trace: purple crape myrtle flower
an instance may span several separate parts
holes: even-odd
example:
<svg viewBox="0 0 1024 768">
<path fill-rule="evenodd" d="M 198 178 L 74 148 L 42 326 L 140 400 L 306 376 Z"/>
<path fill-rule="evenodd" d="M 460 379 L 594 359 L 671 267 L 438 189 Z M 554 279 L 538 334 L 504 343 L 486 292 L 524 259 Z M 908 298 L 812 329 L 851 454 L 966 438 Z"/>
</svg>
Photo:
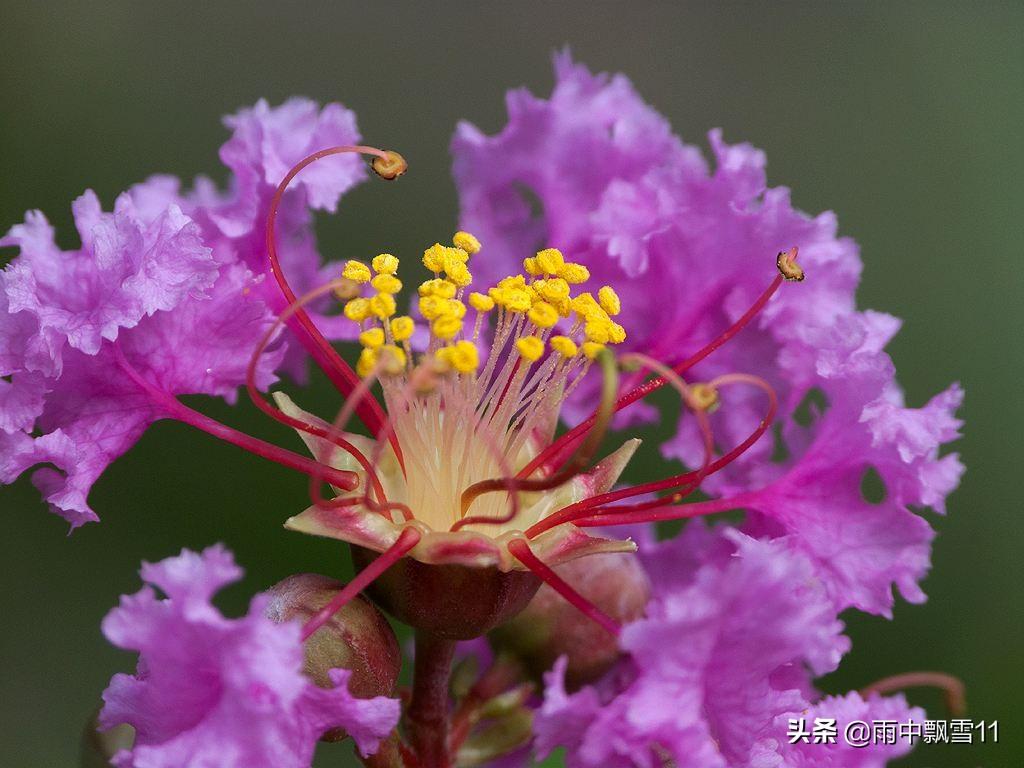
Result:
<svg viewBox="0 0 1024 768">
<path fill-rule="evenodd" d="M 364 756 L 372 753 L 399 721 L 400 702 L 383 696 L 367 699 L 354 698 L 347 689 L 351 671 L 338 669 L 329 672 L 334 689 L 319 688 L 303 672 L 302 625 L 296 622 L 277 624 L 265 616 L 270 596 L 258 595 L 252 601 L 247 615 L 236 619 L 226 618 L 210 602 L 215 593 L 243 576 L 231 553 L 218 544 L 199 553 L 187 551 L 154 564 L 144 563 L 140 575 L 150 585 L 122 599 L 103 621 L 103 633 L 116 647 L 140 652 L 136 675 L 116 674 L 104 694 L 100 722 L 103 729 L 127 722 L 135 728 L 135 745 L 113 757 L 118 768 L 168 768 L 186 765 L 214 765 L 226 768 L 304 768 L 309 765 L 318 738 L 332 728 L 344 728 Z M 153 586 L 165 593 L 166 599 L 158 598 Z"/>
<path fill-rule="evenodd" d="M 358 154 L 384 179 L 397 179 L 408 167 L 398 153 L 360 145 L 351 113 L 297 99 L 273 109 L 263 102 L 228 119 L 233 135 L 220 154 L 232 177 L 227 193 L 201 178 L 190 191 L 164 175 L 130 188 L 106 214 L 90 192 L 73 205 L 82 247 L 63 253 L 41 214 L 32 213 L 0 243 L 21 249 L 0 277 L 0 482 L 30 470 L 45 499 L 74 526 L 97 519 L 86 498 L 94 481 L 155 419 L 174 418 L 310 477 L 310 506 L 285 522 L 288 529 L 350 543 L 357 576 L 303 608 L 306 625 L 271 626 L 259 596 L 246 617 L 228 620 L 209 604 L 214 592 L 241 575 L 228 553 L 217 548 L 145 566 L 142 577 L 167 595 L 161 602 L 150 587 L 124 600 L 103 625 L 111 642 L 141 653 L 137 676 L 116 676 L 107 692 L 103 724 L 134 724 L 139 736 L 119 765 L 307 765 L 319 735 L 342 727 L 365 753 L 395 725 L 397 705 L 389 699 L 354 701 L 340 663 L 323 664 L 319 690 L 302 674 L 303 646 L 365 590 L 380 607 L 415 630 L 415 674 L 401 732 L 390 733 L 378 764 L 397 764 L 410 755 L 423 768 L 524 756 L 532 731 L 539 754 L 565 745 L 571 766 L 625 765 L 774 766 L 818 759 L 780 730 L 792 715 L 920 717 L 902 698 L 882 698 L 905 684 L 947 684 L 939 673 L 908 673 L 843 697 L 821 697 L 813 679 L 834 669 L 849 645 L 837 616 L 848 607 L 890 616 L 896 587 L 907 600 L 920 602 L 933 531 L 918 508 L 941 510 L 963 467 L 943 446 L 958 436 L 961 392 L 955 385 L 920 408 L 907 408 L 885 349 L 899 321 L 855 306 L 860 259 L 829 213 L 811 218 L 791 207 L 787 190 L 767 188 L 762 152 L 712 135 L 713 168 L 619 77 L 595 76 L 563 54 L 556 59 L 556 89 L 548 101 L 518 90 L 509 96 L 509 125 L 493 138 L 461 124 L 452 145 L 465 229 L 423 251 L 425 274 L 402 315 L 400 259 L 391 253 L 322 267 L 311 230 L 311 210 L 335 210 L 340 196 L 365 176 Z M 636 486 L 615 485 L 640 441 L 603 453 L 608 431 L 654 418 L 647 396 L 667 385 L 681 398 L 682 415 L 662 451 L 688 468 Z M 181 403 L 180 394 L 207 394 L 233 400 L 241 384 L 260 411 L 297 431 L 313 458 L 247 436 Z M 284 370 L 301 381 L 309 354 L 347 401 L 333 421 L 307 412 L 283 392 L 262 396 Z M 449 686 L 455 643 L 488 635 L 497 651 L 477 680 Z M 671 544 L 650 542 L 650 523 L 715 515 L 745 509 L 743 524 L 709 529 L 696 520 Z M 911 747 L 906 743 L 858 751 L 836 746 L 821 752 L 835 765 L 879 765 Z M 598 653 L 575 658 L 566 602 L 603 632 Z M 562 642 L 497 636 L 529 614 Z M 529 682 L 563 652 L 534 714 Z M 357 337 L 361 348 L 353 370 L 330 343 Z M 873 472 L 885 486 L 881 499 L 861 491 Z M 346 432 L 355 416 L 370 435 Z M 563 414 L 573 427 L 560 436 L 555 427 Z"/>
<path fill-rule="evenodd" d="M 623 627 L 619 643 L 629 657 L 601 681 L 569 694 L 564 686 L 565 658 L 547 676 L 544 700 L 536 714 L 536 748 L 541 755 L 565 745 L 570 767 L 660 765 L 669 758 L 677 764 L 703 767 L 793 765 L 787 740 L 787 717 L 826 717 L 922 719 L 922 711 L 910 709 L 902 698 L 819 698 L 810 677 L 832 671 L 849 645 L 833 605 L 807 557 L 777 541 L 752 539 L 727 526 L 711 531 L 698 523 L 670 542 L 642 545 L 639 554 L 655 588 L 644 618 Z M 874 748 L 869 758 L 860 750 L 829 750 L 830 765 L 878 765 L 911 749 L 905 740 L 900 745 Z"/>
<path fill-rule="evenodd" d="M 263 224 L 277 183 L 292 163 L 325 144 L 355 143 L 359 137 L 353 114 L 335 103 L 320 110 L 313 102 L 296 98 L 274 109 L 262 101 L 225 121 L 235 132 L 220 153 L 232 174 L 229 192 L 221 194 L 208 180 L 199 179 L 194 191 L 182 192 L 177 179 L 158 175 L 118 196 L 111 213 L 104 212 L 95 194 L 88 191 L 71 206 L 82 246 L 67 252 L 55 246 L 53 230 L 41 212 L 32 211 L 0 241 L 19 250 L 0 276 L 0 482 L 8 483 L 38 464 L 33 480 L 53 509 L 75 527 L 98 519 L 87 500 L 91 486 L 111 462 L 133 445 L 151 422 L 169 416 L 185 420 L 235 442 L 246 440 L 173 402 L 178 394 L 208 394 L 234 401 L 238 387 L 245 382 L 252 352 L 285 302 L 271 277 Z M 326 158 L 280 200 L 280 263 L 301 292 L 321 282 L 321 266 L 311 229 L 310 208 L 336 209 L 338 197 L 362 179 L 366 172 L 352 156 Z M 283 337 L 252 367 L 253 386 L 265 390 L 283 365 L 297 375 L 302 371 Z"/>
<path fill-rule="evenodd" d="M 454 171 L 461 202 L 461 223 L 488 243 L 488 267 L 500 272 L 539 242 L 556 242 L 597 281 L 614 284 L 622 299 L 621 321 L 630 333 L 622 348 L 685 370 L 688 381 L 724 382 L 740 371 L 772 389 L 776 439 L 757 440 L 727 465 L 702 477 L 701 490 L 719 496 L 737 495 L 735 507 L 748 508 L 750 533 L 783 537 L 790 546 L 811 556 L 836 605 L 889 615 L 894 585 L 912 603 L 925 599 L 918 583 L 928 569 L 932 529 L 911 507 L 943 508 L 943 500 L 957 485 L 963 469 L 956 454 L 942 455 L 942 445 L 956 438 L 961 391 L 956 384 L 921 408 L 906 408 L 886 347 L 900 321 L 882 313 L 858 310 L 854 298 L 862 267 L 855 242 L 837 235 L 836 217 L 830 212 L 811 217 L 791 207 L 788 189 L 766 186 L 764 153 L 748 145 L 728 145 L 717 130 L 709 135 L 715 163 L 710 168 L 699 150 L 675 137 L 666 119 L 644 103 L 625 76 L 593 75 L 564 52 L 555 58 L 555 88 L 546 101 L 520 89 L 507 94 L 508 124 L 492 137 L 463 122 L 453 138 Z M 726 450 L 741 443 L 766 413 L 764 386 L 719 386 L 708 422 L 716 444 Z M 764 289 L 763 255 L 795 246 L 812 281 L 771 297 L 742 331 L 711 355 L 694 354 L 741 322 Z M 675 435 L 660 446 L 664 455 L 700 467 L 706 432 L 685 410 Z M 583 382 L 566 411 L 576 422 L 588 415 L 596 382 Z M 872 505 L 861 494 L 861 480 L 873 468 L 886 486 L 885 498 Z M 619 425 L 656 416 L 653 407 L 639 403 L 619 411 Z M 646 485 L 637 494 L 664 488 Z"/>
</svg>

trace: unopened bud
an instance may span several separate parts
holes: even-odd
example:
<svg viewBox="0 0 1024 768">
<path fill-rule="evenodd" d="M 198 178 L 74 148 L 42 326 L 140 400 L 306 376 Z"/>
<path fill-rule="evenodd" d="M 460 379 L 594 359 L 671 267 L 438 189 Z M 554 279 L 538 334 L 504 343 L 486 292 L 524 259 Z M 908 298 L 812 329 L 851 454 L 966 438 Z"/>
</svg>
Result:
<svg viewBox="0 0 1024 768">
<path fill-rule="evenodd" d="M 103 731 L 99 730 L 98 711 L 90 719 L 83 732 L 80 748 L 79 768 L 109 768 L 114 765 L 112 759 L 118 751 L 132 749 L 135 737 L 135 730 L 131 725 L 124 723 Z"/>
<path fill-rule="evenodd" d="M 545 584 L 526 608 L 512 620 L 493 631 L 488 637 L 497 650 L 514 654 L 538 679 L 562 654 L 567 657 L 566 684 L 572 689 L 596 680 L 614 665 L 620 654 L 616 638 L 578 610 Z M 584 597 L 621 624 L 642 618 L 650 592 L 649 582 L 635 554 L 617 553 L 577 559 L 555 567 L 555 571 Z"/>
<path fill-rule="evenodd" d="M 371 166 L 377 175 L 386 180 L 392 180 L 405 173 L 408 167 L 406 160 L 399 153 L 390 150 L 386 150 L 383 157 L 378 156 L 373 159 Z"/>
<path fill-rule="evenodd" d="M 328 670 L 340 668 L 353 671 L 348 685 L 350 694 L 359 698 L 390 696 L 393 692 L 401 666 L 401 655 L 396 637 L 388 621 L 369 601 L 357 595 L 305 641 L 305 673 L 321 688 L 332 688 L 333 684 L 328 675 Z M 297 620 L 304 623 L 333 598 L 345 584 L 318 574 L 296 574 L 285 579 L 268 589 L 271 600 L 266 610 L 267 617 L 278 623 Z M 322 736 L 324 741 L 338 741 L 346 737 L 343 731 L 335 729 Z"/>
</svg>

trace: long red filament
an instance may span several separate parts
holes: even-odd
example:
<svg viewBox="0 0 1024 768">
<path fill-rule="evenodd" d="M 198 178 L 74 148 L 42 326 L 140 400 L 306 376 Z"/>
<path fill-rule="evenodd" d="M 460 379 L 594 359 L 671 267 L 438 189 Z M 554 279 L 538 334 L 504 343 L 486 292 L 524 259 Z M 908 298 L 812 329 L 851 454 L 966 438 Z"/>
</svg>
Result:
<svg viewBox="0 0 1024 768">
<path fill-rule="evenodd" d="M 303 627 L 301 637 L 303 641 L 307 639 L 392 565 L 417 545 L 423 536 L 416 528 L 405 528 L 394 543 L 355 577 L 329 602 L 308 620 Z"/>
<path fill-rule="evenodd" d="M 617 636 L 621 630 L 619 624 L 568 584 L 557 573 L 534 554 L 525 540 L 521 539 L 514 539 L 508 543 L 508 550 L 523 564 L 586 616 L 597 623 L 612 635 Z"/>
<path fill-rule="evenodd" d="M 128 362 L 119 346 L 114 344 L 114 351 L 120 366 L 130 378 L 158 404 L 169 416 L 261 457 L 311 476 L 323 477 L 338 487 L 351 490 L 358 486 L 358 476 L 354 473 L 321 466 L 318 462 L 248 435 L 226 425 L 181 403 L 176 397 L 149 382 Z"/>
<path fill-rule="evenodd" d="M 596 509 L 620 500 L 648 493 L 684 488 L 687 493 L 695 488 L 695 483 L 725 467 L 744 453 L 771 427 L 778 409 L 778 398 L 773 388 L 761 378 L 747 374 L 729 374 L 710 381 L 707 385 L 715 389 L 735 383 L 747 383 L 759 387 L 766 393 L 769 403 L 765 414 L 757 426 L 745 440 L 725 454 L 698 471 L 691 471 L 659 480 L 613 491 L 586 499 L 564 508 L 543 519 L 526 530 L 525 536 L 532 538 L 558 525 L 594 515 Z M 665 507 L 666 499 L 656 499 L 628 508 L 635 512 L 657 507 Z M 647 519 L 636 516 L 630 522 L 643 522 Z M 670 516 L 656 519 L 675 519 Z M 677 512 L 678 517 L 686 516 Z M 619 508 L 610 508 L 617 512 Z"/>
<path fill-rule="evenodd" d="M 930 671 L 915 671 L 896 675 L 884 678 L 871 684 L 860 691 L 862 697 L 866 698 L 874 693 L 882 695 L 915 687 L 930 687 L 939 689 L 943 692 L 947 708 L 954 717 L 962 716 L 966 711 L 966 687 L 960 679 L 947 673 Z"/>
<path fill-rule="evenodd" d="M 725 512 L 745 507 L 758 498 L 756 493 L 731 496 L 727 498 L 676 505 L 664 505 L 639 513 L 628 506 L 599 507 L 587 509 L 570 520 L 578 527 L 596 527 L 624 525 L 686 519 Z"/>
<path fill-rule="evenodd" d="M 344 404 L 336 418 L 328 427 L 328 434 L 332 437 L 340 437 L 342 431 L 362 400 L 369 395 L 380 371 L 375 369 L 373 373 L 360 381 Z M 315 506 L 321 509 L 329 509 L 348 505 L 342 503 L 344 499 L 325 499 L 319 491 L 324 479 L 323 475 L 314 474 L 310 478 L 310 496 Z M 361 502 L 371 509 L 386 517 L 391 510 L 400 510 L 407 522 L 415 518 L 410 507 L 400 502 L 390 502 L 376 503 L 366 494 L 361 498 Z M 322 455 L 318 457 L 322 464 L 330 465 L 334 452 L 334 444 L 325 446 Z M 371 474 L 376 478 L 376 460 L 380 457 L 379 448 L 383 437 L 378 437 L 378 452 L 375 456 L 375 462 L 370 465 Z M 390 430 L 390 420 L 386 420 L 383 430 Z"/>
<path fill-rule="evenodd" d="M 705 358 L 730 340 L 738 333 L 758 314 L 777 291 L 784 280 L 783 275 L 777 275 L 768 287 L 742 316 L 721 334 L 693 355 L 671 368 L 678 374 L 682 374 Z M 528 477 L 539 468 L 548 464 L 555 458 L 564 452 L 568 446 L 576 443 L 592 428 L 596 418 L 595 413 L 553 442 L 542 451 L 521 470 L 517 476 L 521 478 Z M 656 378 L 635 388 L 618 399 L 614 408 L 615 413 L 646 397 L 668 383 L 662 378 Z"/>
<path fill-rule="evenodd" d="M 386 159 L 386 153 L 377 148 L 359 145 L 326 148 L 309 155 L 291 168 L 279 184 L 271 200 L 266 222 L 266 248 L 272 272 L 282 293 L 288 304 L 295 304 L 296 297 L 281 268 L 276 245 L 276 218 L 284 193 L 295 176 L 310 164 L 329 156 L 352 153 L 368 154 Z M 307 312 L 299 308 L 289 324 L 297 333 L 301 341 L 326 374 L 344 396 L 348 396 L 358 386 L 359 378 L 352 369 L 341 357 L 312 321 Z M 372 396 L 359 405 L 358 415 L 372 434 L 377 434 L 385 420 L 385 413 L 379 402 Z M 393 439 L 393 446 L 400 465 L 404 466 L 401 451 L 397 439 Z"/>
<path fill-rule="evenodd" d="M 263 397 L 256 385 L 256 374 L 259 360 L 280 327 L 296 312 L 303 306 L 335 289 L 343 283 L 339 278 L 308 292 L 287 307 L 276 319 L 264 334 L 251 355 L 246 374 L 246 388 L 250 399 L 257 408 L 274 420 L 287 426 L 330 441 L 354 457 L 366 472 L 377 499 L 382 502 L 386 501 L 384 489 L 368 458 L 351 443 L 339 434 L 334 434 L 319 426 L 286 414 Z"/>
</svg>

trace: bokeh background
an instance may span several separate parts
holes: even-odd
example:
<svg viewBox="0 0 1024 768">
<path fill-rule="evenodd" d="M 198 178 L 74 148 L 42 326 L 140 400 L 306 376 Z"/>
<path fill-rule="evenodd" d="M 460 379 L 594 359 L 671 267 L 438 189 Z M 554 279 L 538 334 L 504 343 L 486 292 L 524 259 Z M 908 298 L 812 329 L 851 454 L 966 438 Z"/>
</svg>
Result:
<svg viewBox="0 0 1024 768">
<path fill-rule="evenodd" d="M 90 185 L 109 206 L 118 190 L 157 171 L 224 178 L 215 152 L 226 136 L 219 117 L 264 96 L 275 102 L 297 93 L 355 108 L 366 140 L 405 152 L 414 169 L 396 186 L 365 185 L 347 198 L 339 215 L 318 225 L 326 257 L 365 257 L 383 250 L 409 255 L 453 230 L 457 211 L 446 146 L 456 120 L 468 117 L 490 132 L 504 124 L 503 91 L 520 84 L 546 95 L 551 85 L 550 54 L 565 44 L 594 69 L 625 72 L 688 141 L 703 144 L 707 129 L 722 125 L 729 140 L 749 140 L 768 152 L 770 184 L 792 186 L 795 203 L 806 211 L 837 210 L 842 231 L 860 241 L 866 267 L 860 303 L 900 315 L 907 323 L 891 348 L 912 405 L 959 378 L 968 390 L 962 451 L 969 470 L 938 530 L 926 606 L 898 605 L 895 621 L 849 616 L 854 646 L 841 671 L 823 681 L 826 690 L 844 690 L 908 669 L 946 669 L 967 681 L 971 718 L 1001 721 L 999 745 L 922 747 L 902 766 L 1007 766 L 1024 764 L 1024 649 L 1021 476 L 1024 216 L 1024 6 L 1010 2 L 805 4 L 801 3 L 349 4 L 259 3 L 7 2 L 0 13 L 0 230 L 20 221 L 25 208 L 42 208 L 61 231 L 65 247 L 75 246 L 68 203 Z M 129 669 L 134 660 L 104 643 L 98 623 L 120 594 L 137 589 L 137 563 L 224 540 L 249 573 L 225 598 L 227 607 L 241 609 L 250 594 L 295 571 L 342 572 L 348 564 L 335 544 L 284 532 L 279 523 L 303 504 L 304 480 L 174 423 L 162 423 L 104 475 L 91 496 L 104 521 L 67 536 L 64 522 L 46 512 L 28 481 L 1 490 L 2 658 L 0 705 L 4 766 L 51 768 L 76 765 L 78 734 L 112 672 Z M 294 439 L 244 408 L 203 403 L 213 414 L 278 442 Z M 337 401 L 317 379 L 302 402 L 327 413 Z M 321 753 L 317 765 L 348 765 L 348 749 L 335 747 Z M 915 691 L 911 698 L 946 718 L 937 696 Z"/>
</svg>

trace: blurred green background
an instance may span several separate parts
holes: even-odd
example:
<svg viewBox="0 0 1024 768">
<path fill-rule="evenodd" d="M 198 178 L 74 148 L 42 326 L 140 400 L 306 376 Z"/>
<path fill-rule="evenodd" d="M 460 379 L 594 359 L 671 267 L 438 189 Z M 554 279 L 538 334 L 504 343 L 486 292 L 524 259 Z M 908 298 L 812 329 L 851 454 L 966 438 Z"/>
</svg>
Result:
<svg viewBox="0 0 1024 768">
<path fill-rule="evenodd" d="M 1024 308 L 1021 258 L 1024 239 L 1024 7 L 1018 3 L 692 4 L 542 4 L 144 3 L 4 3 L 0 37 L 0 230 L 20 221 L 25 208 L 43 208 L 69 247 L 75 244 L 67 205 L 88 185 L 109 205 L 118 190 L 154 172 L 223 177 L 215 152 L 226 136 L 219 117 L 264 96 L 276 103 L 292 93 L 341 102 L 356 110 L 366 140 L 405 152 L 414 169 L 395 187 L 364 186 L 347 199 L 340 215 L 319 225 L 324 255 L 359 258 L 383 250 L 409 255 L 453 230 L 457 210 L 446 148 L 455 121 L 466 116 L 491 132 L 504 124 L 503 91 L 524 84 L 545 95 L 551 87 L 550 53 L 567 42 L 591 68 L 625 72 L 685 139 L 702 145 L 707 128 L 722 126 L 728 140 L 749 140 L 769 153 L 769 183 L 790 185 L 799 208 L 838 211 L 842 231 L 860 241 L 866 268 L 860 303 L 905 317 L 905 328 L 890 348 L 915 406 L 956 378 L 966 385 L 964 453 L 969 473 L 940 520 L 926 606 L 898 605 L 895 622 L 848 616 L 854 646 L 841 671 L 823 682 L 827 691 L 845 690 L 906 669 L 946 669 L 967 681 L 971 718 L 1001 721 L 1001 743 L 985 747 L 950 745 L 919 749 L 903 766 L 1024 765 L 1024 639 L 1020 483 Z M 0 538 L 4 582 L 0 712 L 5 766 L 55 768 L 75 765 L 78 733 L 112 672 L 129 669 L 134 660 L 104 643 L 98 623 L 120 594 L 137 589 L 137 563 L 224 540 L 249 572 L 225 603 L 239 609 L 250 594 L 295 571 L 339 572 L 348 565 L 336 544 L 284 532 L 279 523 L 304 503 L 304 480 L 174 423 L 162 423 L 103 476 L 91 498 L 104 521 L 67 536 L 64 522 L 46 512 L 28 481 L 0 490 L 5 532 Z M 212 414 L 281 443 L 294 438 L 243 408 L 203 403 Z M 302 403 L 327 413 L 337 401 L 319 379 Z M 348 764 L 345 747 L 323 752 L 317 765 Z M 911 697 L 945 718 L 937 696 L 915 692 Z"/>
</svg>

